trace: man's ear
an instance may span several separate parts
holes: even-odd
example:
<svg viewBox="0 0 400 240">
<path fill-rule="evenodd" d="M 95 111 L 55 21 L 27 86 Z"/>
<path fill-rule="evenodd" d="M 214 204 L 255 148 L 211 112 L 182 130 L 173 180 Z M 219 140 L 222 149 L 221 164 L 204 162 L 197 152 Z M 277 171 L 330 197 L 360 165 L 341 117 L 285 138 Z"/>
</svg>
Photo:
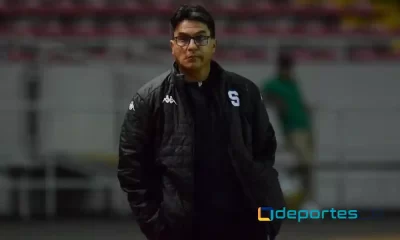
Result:
<svg viewBox="0 0 400 240">
<path fill-rule="evenodd" d="M 170 40 L 170 44 L 171 50 L 172 55 L 174 55 L 174 41 L 172 40 Z"/>
<path fill-rule="evenodd" d="M 217 41 L 218 40 L 214 39 L 212 45 L 213 43 L 212 49 L 213 47 L 213 53 L 215 53 L 217 45 Z"/>
</svg>

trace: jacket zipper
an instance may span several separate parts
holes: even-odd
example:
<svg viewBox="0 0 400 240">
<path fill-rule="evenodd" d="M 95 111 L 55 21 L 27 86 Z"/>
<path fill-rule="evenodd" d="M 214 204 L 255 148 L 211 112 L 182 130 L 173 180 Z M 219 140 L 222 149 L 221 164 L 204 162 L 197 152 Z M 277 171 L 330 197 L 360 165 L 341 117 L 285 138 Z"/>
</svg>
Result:
<svg viewBox="0 0 400 240">
<path fill-rule="evenodd" d="M 176 86 L 178 89 L 177 93 L 179 94 L 183 101 L 182 100 L 182 104 L 184 109 L 184 114 L 188 114 L 188 117 L 191 118 L 190 125 L 191 129 L 192 141 L 194 141 L 194 130 L 192 116 L 190 112 L 190 110 L 187 104 L 188 104 L 188 98 L 186 94 L 185 89 L 181 88 L 184 86 Z M 185 205 L 181 197 L 179 197 L 180 202 L 182 207 L 186 215 L 188 212 L 188 210 Z M 194 163 L 194 144 L 192 144 L 192 160 Z M 182 76 L 178 76 L 180 79 L 180 81 L 183 81 L 183 74 Z M 194 172 L 194 169 L 191 170 Z"/>
</svg>

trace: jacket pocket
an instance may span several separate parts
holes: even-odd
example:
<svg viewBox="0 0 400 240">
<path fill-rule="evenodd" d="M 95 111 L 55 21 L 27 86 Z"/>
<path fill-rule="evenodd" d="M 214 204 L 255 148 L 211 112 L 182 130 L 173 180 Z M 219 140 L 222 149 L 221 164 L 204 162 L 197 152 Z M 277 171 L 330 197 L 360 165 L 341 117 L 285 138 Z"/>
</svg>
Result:
<svg viewBox="0 0 400 240">
<path fill-rule="evenodd" d="M 260 174 L 253 179 L 252 184 L 252 193 L 256 202 L 259 207 L 271 207 L 274 209 L 282 209 L 286 205 L 278 178 L 278 174 L 276 170 L 272 167 L 264 167 Z M 279 232 L 282 224 L 282 220 L 275 220 L 266 224 L 268 234 L 271 236 L 276 236 Z"/>
<path fill-rule="evenodd" d="M 254 191 L 253 191 L 255 195 L 259 205 L 265 206 L 269 206 L 275 208 L 280 208 L 285 206 L 284 202 L 283 195 L 279 181 L 277 171 L 272 167 L 264 166 L 263 170 L 261 170 L 258 176 L 253 179 L 252 183 L 254 187 Z"/>
</svg>

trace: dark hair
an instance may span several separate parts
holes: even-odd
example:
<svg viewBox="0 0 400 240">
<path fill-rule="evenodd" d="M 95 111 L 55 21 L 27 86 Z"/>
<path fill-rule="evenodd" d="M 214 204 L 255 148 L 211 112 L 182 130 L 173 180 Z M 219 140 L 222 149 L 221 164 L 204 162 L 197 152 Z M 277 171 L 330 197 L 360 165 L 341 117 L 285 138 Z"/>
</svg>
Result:
<svg viewBox="0 0 400 240">
<path fill-rule="evenodd" d="M 294 61 L 291 55 L 287 53 L 280 53 L 279 57 L 278 55 L 277 64 L 279 69 L 287 69 L 291 68 L 294 64 Z"/>
<path fill-rule="evenodd" d="M 203 7 L 199 5 L 181 5 L 176 11 L 172 18 L 170 20 L 171 33 L 172 35 L 176 28 L 182 21 L 186 20 L 190 20 L 197 21 L 203 23 L 207 26 L 210 31 L 211 38 L 215 38 L 215 23 L 213 18 L 209 12 Z"/>
</svg>

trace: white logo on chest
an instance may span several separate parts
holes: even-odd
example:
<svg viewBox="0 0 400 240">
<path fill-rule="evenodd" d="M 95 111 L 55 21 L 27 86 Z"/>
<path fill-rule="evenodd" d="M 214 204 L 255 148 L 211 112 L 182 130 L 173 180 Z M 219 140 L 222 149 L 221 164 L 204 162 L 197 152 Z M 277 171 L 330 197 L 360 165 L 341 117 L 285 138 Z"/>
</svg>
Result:
<svg viewBox="0 0 400 240">
<path fill-rule="evenodd" d="M 177 105 L 177 104 L 173 98 L 171 97 L 173 96 L 166 95 L 162 102 L 169 103 L 173 104 L 171 103 L 173 103 Z"/>
<path fill-rule="evenodd" d="M 228 91 L 228 95 L 230 99 L 233 106 L 238 107 L 240 106 L 240 100 L 239 95 L 237 91 L 231 90 L 232 91 Z"/>
</svg>

